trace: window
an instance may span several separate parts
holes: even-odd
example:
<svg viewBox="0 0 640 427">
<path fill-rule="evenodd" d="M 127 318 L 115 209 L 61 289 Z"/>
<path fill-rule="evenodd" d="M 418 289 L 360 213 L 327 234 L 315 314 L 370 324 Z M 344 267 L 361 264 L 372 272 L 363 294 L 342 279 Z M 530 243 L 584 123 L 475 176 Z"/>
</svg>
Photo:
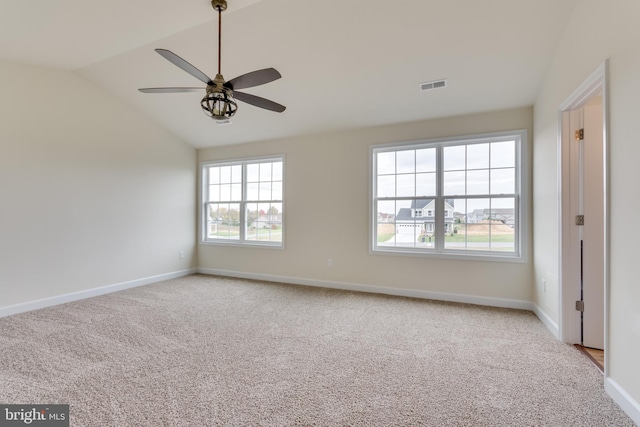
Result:
<svg viewBox="0 0 640 427">
<path fill-rule="evenodd" d="M 202 196 L 203 202 L 202 227 L 203 243 L 214 243 L 246 244 L 283 247 L 283 157 L 245 160 L 227 162 L 214 162 L 202 164 Z"/>
<path fill-rule="evenodd" d="M 526 130 L 416 143 L 372 146 L 372 251 L 377 252 L 391 252 L 451 257 L 523 260 L 526 236 L 525 215 L 526 211 L 525 176 Z M 425 211 L 427 216 L 419 218 L 411 212 Z"/>
</svg>

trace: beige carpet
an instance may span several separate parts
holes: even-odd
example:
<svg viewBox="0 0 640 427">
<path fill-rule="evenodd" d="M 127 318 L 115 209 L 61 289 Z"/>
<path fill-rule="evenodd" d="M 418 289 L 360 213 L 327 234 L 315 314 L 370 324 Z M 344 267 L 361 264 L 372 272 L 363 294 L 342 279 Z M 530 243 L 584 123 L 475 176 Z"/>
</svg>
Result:
<svg viewBox="0 0 640 427">
<path fill-rule="evenodd" d="M 575 348 L 557 341 L 531 312 L 483 307 L 197 275 L 0 319 L 0 403 L 70 403 L 71 426 L 308 426 L 630 426 L 634 425 L 603 391 L 603 375 Z"/>
</svg>

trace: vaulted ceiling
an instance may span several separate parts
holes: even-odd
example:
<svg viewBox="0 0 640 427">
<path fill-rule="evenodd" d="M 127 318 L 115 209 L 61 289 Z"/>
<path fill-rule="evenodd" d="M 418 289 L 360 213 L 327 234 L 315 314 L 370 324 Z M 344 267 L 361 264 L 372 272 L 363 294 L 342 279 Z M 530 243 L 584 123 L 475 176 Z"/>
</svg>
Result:
<svg viewBox="0 0 640 427">
<path fill-rule="evenodd" d="M 286 112 L 278 114 L 241 103 L 231 125 L 220 126 L 202 113 L 199 103 L 203 93 L 165 94 L 141 94 L 137 89 L 143 87 L 204 85 L 154 52 L 155 48 L 169 49 L 214 78 L 217 68 L 217 15 L 208 0 L 50 0 L 46 2 L 0 0 L 0 59 L 76 71 L 154 120 L 195 147 L 223 145 L 503 109 L 532 105 L 576 0 L 347 0 L 340 2 L 301 0 L 228 0 L 229 9 L 223 13 L 222 72 L 227 80 L 250 71 L 274 66 L 284 77 L 266 85 L 244 90 L 288 106 Z M 448 87 L 421 93 L 419 83 L 446 78 Z"/>
</svg>

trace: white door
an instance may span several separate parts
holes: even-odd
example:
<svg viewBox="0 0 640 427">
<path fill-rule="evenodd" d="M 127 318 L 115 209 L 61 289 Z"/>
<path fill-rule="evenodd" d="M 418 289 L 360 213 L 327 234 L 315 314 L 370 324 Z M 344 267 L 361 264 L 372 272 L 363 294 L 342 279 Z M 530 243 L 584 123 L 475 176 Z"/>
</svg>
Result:
<svg viewBox="0 0 640 427">
<path fill-rule="evenodd" d="M 583 172 L 582 199 L 585 218 L 582 233 L 583 242 L 582 253 L 582 293 L 584 304 L 584 309 L 582 321 L 583 345 L 591 348 L 604 349 L 604 258 L 605 233 L 604 220 L 604 176 L 603 161 L 604 157 L 603 148 L 603 106 L 601 97 L 596 97 L 583 106 L 584 131 L 583 150 Z"/>
<path fill-rule="evenodd" d="M 561 197 L 559 211 L 561 216 L 560 291 L 561 324 L 559 333 L 563 341 L 603 349 L 607 330 L 607 320 L 606 292 L 608 285 L 606 274 L 607 261 L 610 256 L 607 249 L 608 163 L 605 115 L 607 110 L 606 89 L 606 63 L 604 63 L 560 105 L 560 163 Z M 583 140 L 576 141 L 575 131 L 585 128 Z M 584 214 L 584 226 L 576 225 L 576 219 Z M 582 311 L 577 311 L 577 301 L 586 306 Z"/>
</svg>

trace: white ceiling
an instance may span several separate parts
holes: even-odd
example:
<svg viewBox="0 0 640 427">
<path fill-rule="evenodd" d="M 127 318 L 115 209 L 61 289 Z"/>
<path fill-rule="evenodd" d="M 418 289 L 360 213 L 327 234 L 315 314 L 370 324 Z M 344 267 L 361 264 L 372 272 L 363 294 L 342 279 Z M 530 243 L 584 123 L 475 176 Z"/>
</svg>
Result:
<svg viewBox="0 0 640 427">
<path fill-rule="evenodd" d="M 284 77 L 266 85 L 244 90 L 288 106 L 286 112 L 279 114 L 241 103 L 231 125 L 219 126 L 200 111 L 199 101 L 205 93 L 143 94 L 136 90 L 141 87 L 200 86 L 200 82 L 155 53 L 155 47 L 171 50 L 214 78 L 217 68 L 217 17 L 208 0 L 49 0 L 45 2 L 18 0 L 0 0 L 0 59 L 75 70 L 125 102 L 142 111 L 195 148 L 222 145 L 510 108 L 531 105 L 576 0 L 349 0 L 338 2 L 302 0 L 229 0 L 229 10 L 223 14 L 222 71 L 227 80 L 255 69 L 276 67 Z M 419 83 L 447 77 L 448 88 L 421 93 Z"/>
</svg>

